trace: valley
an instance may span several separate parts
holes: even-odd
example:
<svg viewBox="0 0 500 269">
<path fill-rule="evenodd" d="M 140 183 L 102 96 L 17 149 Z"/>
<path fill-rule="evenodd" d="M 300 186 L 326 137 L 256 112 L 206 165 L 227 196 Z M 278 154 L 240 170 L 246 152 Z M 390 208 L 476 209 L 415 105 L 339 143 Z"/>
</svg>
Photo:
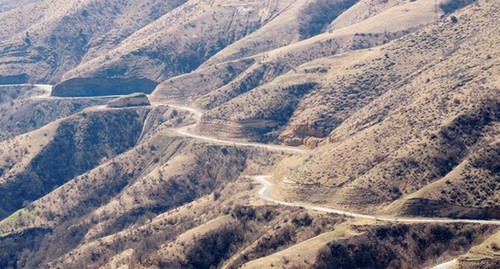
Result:
<svg viewBox="0 0 500 269">
<path fill-rule="evenodd" d="M 257 184 L 262 185 L 262 188 L 252 194 L 258 196 L 258 198 L 270 203 L 292 208 L 298 208 L 303 210 L 315 212 L 330 213 L 341 216 L 343 218 L 352 218 L 352 222 L 357 222 L 360 220 L 374 221 L 377 225 L 385 225 L 382 223 L 394 223 L 423 224 L 427 223 L 432 224 L 470 224 L 493 225 L 494 228 L 500 226 L 500 221 L 491 220 L 457 219 L 430 218 L 404 217 L 395 217 L 379 215 L 368 215 L 309 204 L 305 204 L 300 202 L 294 202 L 289 200 L 285 201 L 273 198 L 269 193 L 273 185 L 268 179 L 273 176 L 267 175 L 255 175 L 257 176 L 242 175 L 242 177 L 247 177 L 255 181 Z M 256 148 L 284 153 L 304 155 L 310 150 L 296 147 L 274 145 L 270 144 L 250 143 L 229 140 L 225 140 L 193 133 L 203 116 L 203 112 L 197 109 L 180 105 L 174 105 L 164 102 L 152 102 L 151 107 L 157 107 L 162 108 L 167 107 L 171 107 L 179 111 L 185 111 L 190 114 L 192 114 L 195 121 L 193 124 L 187 125 L 174 129 L 175 133 L 180 136 L 213 144 L 227 145 L 233 147 Z M 76 99 L 80 99 L 83 97 L 50 97 L 51 85 L 15 85 L 19 87 L 33 87 L 41 90 L 40 94 L 30 98 L 39 99 L 65 99 L 69 100 Z M 87 110 L 107 111 L 111 110 L 103 106 L 89 107 Z M 143 133 L 146 128 L 146 122 L 144 122 Z M 115 98 L 118 96 L 109 96 L 109 98 Z M 3 221 L 3 225 L 10 222 Z M 444 263 L 444 267 L 451 263 Z M 251 171 L 257 173 L 260 171 Z"/>
<path fill-rule="evenodd" d="M 304 0 L 296 1 L 198 0 L 162 1 L 112 0 L 25 0 L 0 3 L 0 80 L 0 268 L 396 268 L 497 268 L 500 264 L 499 108 L 500 40 L 498 35 L 500 7 L 495 0 Z"/>
<path fill-rule="evenodd" d="M 286 206 L 297 207 L 302 207 L 311 210 L 342 215 L 348 217 L 380 221 L 410 223 L 468 223 L 485 224 L 500 225 L 500 221 L 490 220 L 478 220 L 470 219 L 462 220 L 458 219 L 422 218 L 402 218 L 361 214 L 311 205 L 307 205 L 298 203 L 280 201 L 272 198 L 269 194 L 272 185 L 267 179 L 272 175 L 258 175 L 250 177 L 263 186 L 258 192 L 259 197 L 264 200 Z M 287 152 L 297 154 L 304 154 L 308 151 L 297 147 L 273 145 L 271 144 L 249 143 L 219 139 L 211 137 L 191 133 L 203 116 L 203 112 L 197 109 L 180 105 L 175 105 L 167 103 L 155 102 L 152 106 L 165 106 L 174 108 L 179 110 L 183 110 L 193 114 L 196 120 L 196 123 L 178 128 L 175 130 L 179 135 L 200 140 L 207 142 L 219 144 L 228 145 L 235 147 L 250 147 L 261 148 L 272 151 L 276 151 Z M 44 90 L 44 94 L 35 96 L 34 98 L 50 98 L 51 85 L 30 85 L 36 88 Z M 31 86 L 21 84 L 15 86 Z M 78 98 L 80 97 L 68 97 L 68 99 Z M 98 109 L 107 109 L 101 107 Z"/>
</svg>

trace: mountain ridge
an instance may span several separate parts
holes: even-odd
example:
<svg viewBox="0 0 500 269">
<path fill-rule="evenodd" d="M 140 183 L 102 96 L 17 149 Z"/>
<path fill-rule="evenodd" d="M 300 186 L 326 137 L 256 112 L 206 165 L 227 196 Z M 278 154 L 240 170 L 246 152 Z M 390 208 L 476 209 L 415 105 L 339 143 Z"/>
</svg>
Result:
<svg viewBox="0 0 500 269">
<path fill-rule="evenodd" d="M 177 1 L 97 0 L 32 0 L 25 2 L 5 1 L 0 6 L 0 57 L 0 121 L 0 268 L 347 268 L 429 268 L 437 264 L 459 268 L 498 268 L 499 170 L 499 66 L 498 5 L 495 0 L 371 0 L 365 1 L 343 0 L 258 1 L 182 0 Z M 26 82 L 45 82 L 57 85 L 33 85 Z"/>
</svg>

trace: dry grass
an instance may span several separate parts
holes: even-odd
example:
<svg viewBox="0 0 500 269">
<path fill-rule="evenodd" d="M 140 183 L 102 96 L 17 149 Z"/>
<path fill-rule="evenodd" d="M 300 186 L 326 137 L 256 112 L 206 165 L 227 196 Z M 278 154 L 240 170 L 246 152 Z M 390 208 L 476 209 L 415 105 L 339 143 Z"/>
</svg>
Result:
<svg viewBox="0 0 500 269">
<path fill-rule="evenodd" d="M 493 156 L 497 146 L 496 137 L 498 133 L 496 110 L 499 104 L 491 98 L 498 87 L 498 79 L 493 76 L 497 58 L 491 50 L 499 41 L 487 32 L 478 32 L 478 27 L 495 28 L 493 20 L 485 20 L 486 14 L 491 14 L 491 2 L 485 2 L 481 8 L 472 8 L 456 16 L 462 23 L 454 24 L 448 20 L 384 46 L 380 51 L 395 64 L 388 71 L 381 68 L 389 77 L 371 86 L 386 85 L 381 95 L 362 108 L 355 109 L 329 136 L 325 142 L 309 156 L 299 159 L 286 160 L 278 170 L 278 181 L 285 179 L 300 183 L 294 187 L 282 183 L 283 192 L 288 192 L 292 199 L 321 201 L 340 207 L 350 207 L 365 211 L 376 210 L 400 198 L 405 199 L 416 196 L 464 207 L 477 207 L 486 212 L 492 208 L 498 208 L 498 193 L 495 189 Z M 360 61 L 359 65 L 368 66 L 379 61 L 368 58 L 368 62 Z M 390 76 L 406 78 L 400 82 L 391 83 Z M 292 119 L 307 116 L 297 113 Z M 371 77 L 366 73 L 358 73 L 364 77 Z M 438 55 L 443 55 L 437 61 L 433 61 Z M 471 190 L 469 186 L 474 186 L 478 191 Z M 460 45 L 452 43 L 455 38 Z M 429 52 L 422 55 L 422 49 Z M 307 107 L 315 107 L 312 102 Z M 456 35 L 457 30 L 463 35 Z"/>
<path fill-rule="evenodd" d="M 0 67 L 0 75 L 27 72 L 34 81 L 85 76 L 144 77 L 159 81 L 169 78 L 151 95 L 151 101 L 171 100 L 206 109 L 199 132 L 308 146 L 314 149 L 300 157 L 261 150 L 212 144 L 181 136 L 171 129 L 195 122 L 193 116 L 166 106 L 126 109 L 93 107 L 29 133 L 20 128 L 22 134 L 0 142 L 0 186 L 10 181 L 23 182 L 19 175 L 28 171 L 36 158 L 46 158 L 46 164 L 64 163 L 59 151 L 43 151 L 48 148 L 72 148 L 86 168 L 47 189 L 32 202 L 17 206 L 0 224 L 0 267 L 125 268 L 255 267 L 314 268 L 334 264 L 378 263 L 381 267 L 409 268 L 460 255 L 475 245 L 460 261 L 465 263 L 497 259 L 498 235 L 487 225 L 390 224 L 368 221 L 348 221 L 341 216 L 267 204 L 255 194 L 260 187 L 245 176 L 251 174 L 274 173 L 271 196 L 283 200 L 320 204 L 376 214 L 420 214 L 466 216 L 498 210 L 499 194 L 496 179 L 498 152 L 498 101 L 494 98 L 500 86 L 498 41 L 498 8 L 494 0 L 484 0 L 454 15 L 457 21 L 444 18 L 436 24 L 435 1 L 361 1 L 337 18 L 313 18 L 325 4 L 324 0 L 302 1 L 170 1 L 167 6 L 161 1 L 40 1 L 39 6 L 27 5 L 0 13 L 0 21 L 9 27 L 0 29 L 0 61 L 13 63 Z M 21 93 L 1 94 L 0 109 L 18 114 L 31 105 Z M 32 60 L 50 55 L 51 49 L 71 54 L 53 65 Z M 41 109 L 93 104 L 51 100 Z M 440 210 L 431 213 L 420 209 L 427 202 Z M 75 132 L 59 133 L 62 124 Z M 44 171 L 53 172 L 58 166 L 46 166 Z M 6 118 L 9 125 L 18 120 Z M 25 112 L 20 119 L 31 118 Z M 63 171 L 74 168 L 70 163 Z"/>
</svg>

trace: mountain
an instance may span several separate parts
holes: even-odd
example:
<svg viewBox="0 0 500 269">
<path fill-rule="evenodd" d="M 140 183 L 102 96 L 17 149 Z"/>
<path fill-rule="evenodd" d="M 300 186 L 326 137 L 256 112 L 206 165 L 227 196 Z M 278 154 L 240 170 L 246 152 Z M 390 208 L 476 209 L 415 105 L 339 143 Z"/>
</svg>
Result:
<svg viewBox="0 0 500 269">
<path fill-rule="evenodd" d="M 32 1 L 0 14 L 0 19 L 5 25 L 0 32 L 1 43 L 0 47 L 2 68 L 0 72 L 1 81 L 10 83 L 35 82 L 52 82 L 59 81 L 64 74 L 78 65 L 109 51 L 136 32 L 180 5 L 184 1 L 119 1 L 105 2 L 96 0 L 80 1 L 75 0 L 69 1 L 43 0 L 41 1 Z"/>
<path fill-rule="evenodd" d="M 498 234 L 500 225 L 499 162 L 500 73 L 499 4 L 494 0 L 281 0 L 170 0 L 111 0 L 5 0 L 0 7 L 0 99 L 0 268 L 434 268 L 498 268 L 499 260 Z"/>
<path fill-rule="evenodd" d="M 449 19 L 397 40 L 379 49 L 364 52 L 367 56 L 355 57 L 364 60 L 350 64 L 351 77 L 339 72 L 333 81 L 325 82 L 334 85 L 332 94 L 312 93 L 296 110 L 281 136 L 293 139 L 303 130 L 314 132 L 308 136 L 322 139 L 319 145 L 310 156 L 285 161 L 280 169 L 283 178 L 297 183 L 294 185 L 281 184 L 288 193 L 297 193 L 297 198 L 310 197 L 312 191 L 315 200 L 365 210 L 395 211 L 399 214 L 422 214 L 450 216 L 472 215 L 498 218 L 497 191 L 494 182 L 498 175 L 498 111 L 499 103 L 495 96 L 498 91 L 498 80 L 493 74 L 498 73 L 495 45 L 500 41 L 491 33 L 497 30 L 496 19 L 484 19 L 494 16 L 495 8 L 486 4 L 456 14 L 457 23 Z M 324 130 L 325 126 L 322 121 L 336 123 L 331 130 Z M 345 59 L 331 58 L 332 66 Z M 334 95 L 332 101 L 319 98 Z M 325 104 L 325 109 L 321 111 L 320 101 Z M 315 132 L 315 125 L 322 129 Z"/>
</svg>

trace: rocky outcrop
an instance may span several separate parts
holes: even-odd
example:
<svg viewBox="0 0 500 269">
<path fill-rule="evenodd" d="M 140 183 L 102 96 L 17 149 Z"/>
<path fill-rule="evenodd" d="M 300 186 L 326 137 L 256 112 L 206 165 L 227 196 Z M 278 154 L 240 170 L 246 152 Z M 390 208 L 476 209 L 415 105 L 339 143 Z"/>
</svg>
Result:
<svg viewBox="0 0 500 269">
<path fill-rule="evenodd" d="M 52 92 L 52 96 L 67 97 L 82 97 L 95 96 L 118 95 L 123 95 L 138 92 L 149 94 L 155 89 L 158 84 L 157 82 L 147 79 L 136 79 L 100 78 L 75 78 L 63 82 L 55 86 Z"/>
<path fill-rule="evenodd" d="M 0 75 L 0 85 L 3 84 L 15 84 L 26 83 L 28 80 L 28 76 L 25 74 L 20 74 L 18 75 L 8 75 L 4 76 Z"/>
<path fill-rule="evenodd" d="M 135 93 L 137 94 L 133 94 L 123 97 L 119 98 L 109 102 L 107 106 L 111 108 L 121 108 L 125 107 L 144 106 L 149 106 L 150 104 L 149 100 L 146 94 L 140 93 Z"/>
<path fill-rule="evenodd" d="M 197 132 L 208 136 L 213 136 L 221 138 L 246 141 L 263 142 L 267 142 L 273 134 L 272 131 L 279 126 L 277 122 L 269 120 L 257 120 L 237 122 L 223 120 L 214 118 L 204 117 L 198 125 L 196 129 Z"/>
</svg>

